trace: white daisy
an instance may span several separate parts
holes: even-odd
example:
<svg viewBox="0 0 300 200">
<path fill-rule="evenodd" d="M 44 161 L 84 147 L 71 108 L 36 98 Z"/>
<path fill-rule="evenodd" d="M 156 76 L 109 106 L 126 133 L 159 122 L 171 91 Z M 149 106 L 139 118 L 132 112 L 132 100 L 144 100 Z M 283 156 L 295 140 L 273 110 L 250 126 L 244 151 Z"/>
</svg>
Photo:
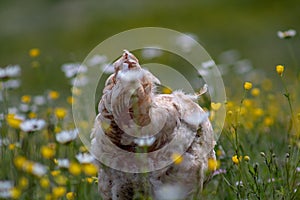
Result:
<svg viewBox="0 0 300 200">
<path fill-rule="evenodd" d="M 63 131 L 61 132 L 56 134 L 56 138 L 57 142 L 61 143 L 62 144 L 68 143 L 76 139 L 78 134 L 78 129 L 73 129 L 75 130 Z"/>
<path fill-rule="evenodd" d="M 46 122 L 44 120 L 40 119 L 28 119 L 30 120 L 26 120 L 22 122 L 20 126 L 21 130 L 23 130 L 25 132 L 29 132 L 38 131 L 44 128 L 46 124 Z"/>
<path fill-rule="evenodd" d="M 40 95 L 36 96 L 33 98 L 34 105 L 35 104 L 39 106 L 41 106 L 45 104 L 46 102 L 46 98 L 44 96 Z"/>
<path fill-rule="evenodd" d="M 82 65 L 79 63 L 67 63 L 63 65 L 62 66 L 62 70 L 65 74 L 66 77 L 69 78 L 73 77 L 78 74 L 81 73 L 83 73 L 87 71 L 87 67 L 83 65 Z"/>
<path fill-rule="evenodd" d="M 203 68 L 207 69 L 215 66 L 215 62 L 213 60 L 210 60 L 206 61 L 201 64 Z"/>
<path fill-rule="evenodd" d="M 105 63 L 107 61 L 107 57 L 104 55 L 95 55 L 87 61 L 87 63 L 89 66 L 93 66 Z"/>
<path fill-rule="evenodd" d="M 13 79 L 11 80 L 7 80 L 9 81 L 2 82 L 2 87 L 6 89 L 14 89 L 19 88 L 21 84 L 20 80 L 17 80 Z"/>
<path fill-rule="evenodd" d="M 15 65 L 11 66 L 12 65 L 6 67 L 6 75 L 11 78 L 20 76 L 21 73 L 21 69 L 19 65 Z"/>
<path fill-rule="evenodd" d="M 85 76 L 78 76 L 75 78 L 71 79 L 71 85 L 75 87 L 80 87 L 85 86 L 88 82 L 88 78 Z"/>
<path fill-rule="evenodd" d="M 13 182 L 8 180 L 0 180 L 0 198 L 10 198 L 11 196 L 10 190 L 13 188 Z"/>
<path fill-rule="evenodd" d="M 32 174 L 33 174 L 40 177 L 46 174 L 47 172 L 47 167 L 39 163 L 35 163 L 33 166 L 32 170 Z"/>
<path fill-rule="evenodd" d="M 161 51 L 163 50 L 159 49 L 159 47 L 146 47 L 148 48 L 144 48 L 142 51 L 142 56 L 147 59 L 150 59 L 161 56 L 163 52 Z"/>
<path fill-rule="evenodd" d="M 19 106 L 20 111 L 24 112 L 28 112 L 30 110 L 30 106 L 27 104 L 21 103 Z"/>
<path fill-rule="evenodd" d="M 57 164 L 59 168 L 69 168 L 70 162 L 68 159 L 57 159 Z"/>
<path fill-rule="evenodd" d="M 196 43 L 195 41 L 199 40 L 197 39 L 199 38 L 195 35 L 190 33 L 187 33 L 187 34 L 180 36 L 176 38 L 176 43 L 183 51 L 189 53 L 187 52 L 191 52 L 192 48 L 194 47 Z"/>
<path fill-rule="evenodd" d="M 285 31 L 279 31 L 277 32 L 277 36 L 281 39 L 285 39 L 294 37 L 296 35 L 296 31 L 292 29 Z"/>
<path fill-rule="evenodd" d="M 11 78 L 18 77 L 20 75 L 21 71 L 21 69 L 19 65 L 10 65 L 5 68 L 0 68 L 0 79 L 3 78 Z"/>
<path fill-rule="evenodd" d="M 78 163 L 92 163 L 94 160 L 94 158 L 91 154 L 87 153 L 80 153 L 76 155 L 76 159 L 80 162 Z"/>
</svg>

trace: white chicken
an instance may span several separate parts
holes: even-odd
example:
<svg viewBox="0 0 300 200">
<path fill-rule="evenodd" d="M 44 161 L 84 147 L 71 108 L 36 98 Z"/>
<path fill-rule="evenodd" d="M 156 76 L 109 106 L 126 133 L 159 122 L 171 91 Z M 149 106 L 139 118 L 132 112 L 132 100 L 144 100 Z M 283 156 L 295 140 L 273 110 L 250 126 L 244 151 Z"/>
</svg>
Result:
<svg viewBox="0 0 300 200">
<path fill-rule="evenodd" d="M 174 199 L 174 197 L 162 196 L 165 186 L 175 186 L 177 194 L 177 199 L 189 199 L 202 189 L 209 158 L 215 159 L 214 147 L 215 143 L 213 130 L 207 113 L 195 102 L 200 94 L 188 95 L 180 91 L 175 91 L 171 94 L 157 94 L 154 87 L 161 82 L 151 73 L 140 66 L 137 57 L 125 50 L 121 58 L 114 63 L 115 72 L 107 79 L 98 108 L 99 113 L 96 118 L 94 128 L 91 135 L 92 139 L 91 152 L 100 161 L 107 156 L 111 162 L 98 162 L 99 169 L 98 178 L 99 191 L 104 200 L 123 200 L 138 199 L 138 195 L 155 199 Z M 139 171 L 139 162 L 127 159 L 120 153 L 112 153 L 112 146 L 132 154 L 139 153 L 148 153 L 151 158 L 147 162 L 147 166 L 154 170 Z M 163 151 L 151 156 L 151 154 L 159 151 L 170 144 L 174 138 L 179 138 L 174 146 L 175 150 L 169 147 L 169 152 Z M 175 161 L 162 167 L 158 164 L 167 160 Z M 183 150 L 182 154 L 177 155 L 179 150 Z M 124 167 L 128 170 L 118 170 Z"/>
</svg>

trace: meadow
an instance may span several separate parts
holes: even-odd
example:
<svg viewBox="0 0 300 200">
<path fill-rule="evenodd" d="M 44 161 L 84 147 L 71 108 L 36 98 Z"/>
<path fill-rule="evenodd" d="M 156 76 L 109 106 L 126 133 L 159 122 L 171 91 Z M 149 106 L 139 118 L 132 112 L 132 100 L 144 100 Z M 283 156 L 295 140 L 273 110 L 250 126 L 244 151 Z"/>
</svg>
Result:
<svg viewBox="0 0 300 200">
<path fill-rule="evenodd" d="M 237 85 L 237 90 L 227 87 L 226 118 L 225 124 L 215 149 L 217 160 L 209 160 L 206 183 L 202 194 L 193 199 L 300 199 L 300 158 L 299 154 L 300 142 L 300 125 L 299 84 L 300 76 L 296 66 L 288 66 L 283 63 L 273 66 L 273 70 L 264 73 L 275 75 L 273 79 L 261 76 L 261 71 L 252 68 L 244 61 L 236 57 L 236 51 L 223 52 L 222 61 L 218 65 L 222 71 L 225 81 L 229 76 L 233 84 Z M 76 103 L 73 96 L 79 93 L 72 79 L 77 73 L 80 63 L 62 63 L 61 68 L 69 82 L 70 90 L 73 85 L 72 95 L 66 96 L 57 91 L 45 88 L 43 93 L 36 95 L 19 93 L 22 86 L 21 78 L 23 73 L 19 65 L 12 65 L 1 68 L 0 73 L 1 104 L 0 123 L 1 132 L 0 143 L 1 158 L 0 185 L 0 199 L 101 199 L 97 191 L 97 168 L 93 163 L 93 158 L 82 143 L 78 136 L 78 130 L 74 124 L 72 114 L 72 104 Z M 32 69 L 37 71 L 43 68 L 43 56 L 38 48 L 28 49 L 27 58 L 31 65 Z M 199 103 L 212 113 L 220 108 L 219 102 L 199 101 Z M 278 40 L 284 40 L 289 41 L 294 39 L 295 32 L 293 31 L 278 32 Z M 243 81 L 238 78 L 242 75 L 255 78 L 250 81 Z M 210 118 L 214 122 L 214 117 L 211 113 Z M 145 197 L 140 197 L 136 199 L 150 199 Z"/>
<path fill-rule="evenodd" d="M 94 0 L 85 1 L 49 0 L 40 1 L 29 0 L 25 1 L 0 1 L 0 8 L 0 160 L 0 199 L 46 200 L 101 199 L 97 191 L 97 168 L 93 163 L 93 159 L 79 137 L 80 132 L 75 125 L 71 106 L 76 103 L 76 96 L 83 92 L 74 87 L 74 78 L 82 61 L 95 45 L 113 35 L 132 28 L 151 26 L 168 28 L 194 35 L 210 54 L 218 66 L 226 88 L 226 110 L 226 120 L 221 134 L 218 138 L 215 149 L 217 160 L 209 160 L 207 178 L 203 192 L 193 199 L 300 199 L 300 95 L 299 91 L 300 75 L 299 57 L 300 53 L 299 26 L 300 13 L 298 0 L 275 1 L 271 0 L 260 1 L 254 0 L 239 1 L 235 0 L 222 1 L 214 0 L 191 0 L 187 1 L 173 0 L 171 4 L 166 1 L 157 0 L 145 1 L 136 0 L 115 2 Z M 167 61 L 178 70 L 185 71 L 188 63 L 164 53 L 160 58 L 150 60 L 158 63 Z M 214 124 L 215 116 L 212 114 L 220 109 L 220 102 L 211 102 L 208 94 L 198 101 L 201 106 L 210 112 L 210 119 Z M 138 57 L 145 61 L 141 52 L 137 52 Z M 137 197 L 138 199 L 150 199 L 147 197 Z M 100 92 L 95 100 L 100 100 Z M 161 90 L 167 93 L 173 90 Z"/>
</svg>

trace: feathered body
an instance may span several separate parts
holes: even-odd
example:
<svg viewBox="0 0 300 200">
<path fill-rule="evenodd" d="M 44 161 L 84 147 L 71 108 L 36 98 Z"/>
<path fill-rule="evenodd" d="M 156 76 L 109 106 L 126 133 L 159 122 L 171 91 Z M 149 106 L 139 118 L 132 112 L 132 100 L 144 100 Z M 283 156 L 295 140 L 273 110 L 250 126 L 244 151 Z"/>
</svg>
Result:
<svg viewBox="0 0 300 200">
<path fill-rule="evenodd" d="M 195 101 L 198 95 L 187 95 L 180 91 L 176 91 L 171 94 L 156 94 L 155 89 L 155 85 L 160 83 L 158 79 L 148 71 L 141 68 L 136 58 L 130 52 L 125 51 L 121 58 L 114 63 L 115 71 L 107 80 L 103 91 L 103 95 L 98 107 L 99 111 L 95 121 L 95 126 L 91 135 L 92 139 L 92 145 L 91 149 L 96 158 L 103 156 L 112 152 L 111 146 L 115 145 L 122 150 L 133 153 L 142 151 L 150 153 L 158 151 L 170 143 L 174 137 L 180 138 L 183 144 L 187 143 L 188 139 L 192 138 L 191 144 L 186 149 L 182 156 L 183 161 L 174 163 L 154 171 L 150 171 L 146 173 L 128 173 L 114 169 L 99 162 L 99 190 L 104 200 L 128 200 L 133 199 L 135 194 L 139 193 L 146 196 L 150 196 L 154 199 L 160 199 L 159 194 L 159 190 L 166 185 L 175 185 L 180 187 L 182 195 L 179 199 L 188 199 L 190 195 L 202 189 L 204 177 L 204 173 L 207 168 L 207 162 L 209 158 L 216 158 L 213 149 L 215 142 L 212 127 L 207 117 L 207 115 Z M 115 166 L 122 166 L 133 169 L 139 167 L 129 160 L 122 159 L 120 154 L 114 154 L 110 157 L 115 157 L 118 163 L 111 163 Z M 167 154 L 169 158 L 153 156 L 150 165 L 155 167 L 162 159 L 168 160 L 173 155 Z M 182 143 L 178 143 L 179 149 Z M 141 136 L 143 139 L 136 139 Z M 111 142 L 109 145 L 107 141 Z"/>
</svg>

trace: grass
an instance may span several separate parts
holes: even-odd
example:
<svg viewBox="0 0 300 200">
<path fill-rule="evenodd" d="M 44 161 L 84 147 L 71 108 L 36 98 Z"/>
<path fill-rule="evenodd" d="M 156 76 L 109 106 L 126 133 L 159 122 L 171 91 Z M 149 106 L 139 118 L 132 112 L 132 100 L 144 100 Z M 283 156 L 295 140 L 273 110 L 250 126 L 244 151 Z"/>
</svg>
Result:
<svg viewBox="0 0 300 200">
<path fill-rule="evenodd" d="M 297 88 L 300 78 L 293 75 L 297 73 L 297 67 L 286 66 L 281 72 L 275 69 L 266 73 L 272 74 L 273 80 L 266 77 L 259 81 L 255 78 L 243 85 L 246 80 L 242 80 L 237 72 L 225 75 L 223 79 L 230 78 L 233 84 L 227 84 L 228 100 L 225 105 L 227 114 L 224 128 L 216 146 L 217 162 L 210 170 L 213 175 L 207 183 L 201 195 L 195 198 L 208 199 L 300 199 L 300 158 L 299 153 L 300 143 L 299 139 L 300 117 L 299 92 Z M 71 105 L 74 101 L 71 96 L 61 94 L 46 87 L 41 95 L 21 94 L 22 87 L 8 90 L 5 86 L 5 82 L 22 78 L 22 72 L 12 77 L 8 76 L 0 78 L 1 100 L 0 126 L 1 130 L 0 143 L 0 167 L 0 199 L 101 199 L 97 192 L 97 173 L 94 165 L 87 161 L 83 161 L 78 156 L 87 153 L 87 149 L 83 145 L 77 135 L 77 131 L 72 119 Z M 35 49 L 28 59 L 32 66 L 31 70 L 39 71 L 43 66 L 39 52 Z M 238 85 L 240 92 L 232 91 Z M 255 76 L 261 75 L 252 69 Z M 70 134 L 75 134 L 75 138 L 69 138 Z M 29 121 L 36 118 L 40 121 Z M 27 122 L 27 127 L 23 124 Z M 62 139 L 57 136 L 61 135 Z"/>
</svg>

